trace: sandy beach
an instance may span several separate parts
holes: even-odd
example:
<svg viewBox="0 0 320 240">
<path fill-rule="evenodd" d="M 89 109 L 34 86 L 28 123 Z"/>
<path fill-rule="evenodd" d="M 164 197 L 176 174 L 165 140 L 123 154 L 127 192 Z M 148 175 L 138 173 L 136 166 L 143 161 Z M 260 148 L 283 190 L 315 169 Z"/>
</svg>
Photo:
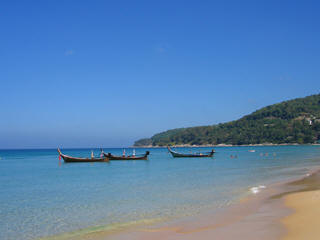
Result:
<svg viewBox="0 0 320 240">
<path fill-rule="evenodd" d="M 303 192 L 291 194 L 285 197 L 285 205 L 293 209 L 294 209 L 294 213 L 284 218 L 282 221 L 289 233 L 281 239 L 285 240 L 289 240 L 308 239 L 308 240 L 319 239 L 320 235 L 320 230 L 319 226 L 320 222 L 319 218 L 320 212 L 320 207 L 319 209 L 320 201 L 320 190 L 313 191 Z"/>
<path fill-rule="evenodd" d="M 200 216 L 192 217 L 177 221 L 158 224 L 141 224 L 125 230 L 115 231 L 108 231 L 100 230 L 79 236 L 71 236 L 58 239 L 108 240 L 106 239 L 119 240 L 145 240 L 150 239 L 161 240 L 165 239 L 172 240 L 184 239 L 191 240 L 223 239 L 225 240 L 238 239 L 255 240 L 253 239 L 268 240 L 273 240 L 319 239 L 320 233 L 318 217 L 320 213 L 320 209 L 318 207 L 320 203 L 320 172 L 316 171 L 300 179 L 286 183 L 279 183 L 273 185 L 256 195 L 249 197 L 225 210 L 219 212 L 203 214 Z"/>
<path fill-rule="evenodd" d="M 284 197 L 285 205 L 293 210 L 294 212 L 281 220 L 286 229 L 288 233 L 281 239 L 286 240 L 309 239 L 319 239 L 320 235 L 320 230 L 319 226 L 320 222 L 319 218 L 320 212 L 320 207 L 319 209 L 320 201 L 320 172 L 316 172 L 305 178 L 294 182 L 290 184 L 293 185 L 300 186 L 301 188 L 298 192 L 290 193 Z"/>
</svg>

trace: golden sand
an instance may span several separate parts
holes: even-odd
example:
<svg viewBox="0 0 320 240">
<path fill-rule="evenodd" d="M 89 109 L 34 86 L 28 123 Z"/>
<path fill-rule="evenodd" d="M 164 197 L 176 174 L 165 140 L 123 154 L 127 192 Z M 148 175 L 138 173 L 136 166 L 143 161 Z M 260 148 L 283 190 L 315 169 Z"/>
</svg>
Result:
<svg viewBox="0 0 320 240">
<path fill-rule="evenodd" d="M 314 190 L 316 191 L 311 191 L 295 193 L 289 195 L 285 197 L 285 203 L 288 207 L 293 208 L 295 212 L 282 220 L 283 224 L 287 227 L 288 233 L 282 240 L 300 240 L 304 239 L 311 240 L 320 240 L 320 190 Z"/>
<path fill-rule="evenodd" d="M 79 232 L 65 234 L 47 239 L 80 240 L 151 240 L 178 240 L 182 239 L 187 240 L 210 240 L 215 239 L 232 240 L 236 239 L 243 240 L 307 240 L 320 239 L 320 170 L 301 179 L 288 183 L 281 183 L 276 187 L 272 187 L 265 190 L 260 194 L 249 198 L 217 214 L 217 212 L 197 217 L 194 216 L 182 221 L 156 226 L 152 224 L 158 221 L 133 223 L 128 226 L 123 224 L 112 226 L 86 229 Z M 290 216 L 288 208 L 294 210 Z"/>
</svg>

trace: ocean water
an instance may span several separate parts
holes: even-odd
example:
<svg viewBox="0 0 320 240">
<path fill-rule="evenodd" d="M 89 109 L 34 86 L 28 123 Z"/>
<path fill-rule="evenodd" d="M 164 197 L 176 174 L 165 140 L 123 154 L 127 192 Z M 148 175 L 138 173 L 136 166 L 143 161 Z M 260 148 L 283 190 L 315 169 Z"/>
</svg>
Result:
<svg viewBox="0 0 320 240">
<path fill-rule="evenodd" d="M 0 239 L 8 240 L 19 239 L 35 239 L 97 227 L 107 228 L 121 224 L 127 224 L 145 221 L 175 219 L 190 215 L 195 215 L 205 211 L 224 208 L 245 196 L 258 193 L 273 183 L 304 175 L 314 167 L 320 165 L 320 146 L 260 146 L 258 147 L 216 147 L 216 152 L 214 158 L 172 158 L 166 149 L 148 149 L 151 153 L 148 161 L 113 161 L 109 163 L 72 163 L 66 164 L 58 160 L 57 150 L 0 150 Z M 65 154 L 76 156 L 90 156 L 91 149 L 62 149 Z M 115 154 L 121 154 L 123 149 L 105 149 L 105 152 L 111 152 Z M 179 152 L 189 152 L 190 148 L 179 148 Z M 145 152 L 147 149 L 136 149 L 137 154 Z M 99 149 L 94 149 L 95 155 L 99 155 Z M 201 151 L 209 151 L 209 148 L 202 148 Z M 193 152 L 200 151 L 197 147 Z"/>
</svg>

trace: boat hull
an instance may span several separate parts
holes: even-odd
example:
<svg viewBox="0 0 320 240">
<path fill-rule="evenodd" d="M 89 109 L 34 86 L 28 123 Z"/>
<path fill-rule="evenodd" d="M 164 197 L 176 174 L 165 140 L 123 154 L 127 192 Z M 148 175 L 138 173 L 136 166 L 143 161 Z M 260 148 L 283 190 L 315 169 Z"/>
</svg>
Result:
<svg viewBox="0 0 320 240">
<path fill-rule="evenodd" d="M 101 158 L 86 158 L 72 157 L 61 153 L 60 149 L 58 149 L 59 154 L 63 159 L 65 163 L 73 163 L 78 162 L 76 163 L 83 162 L 109 162 L 109 159 L 106 157 L 105 156 Z"/>
<path fill-rule="evenodd" d="M 61 156 L 64 160 L 64 162 L 70 163 L 75 162 L 109 162 L 109 159 L 107 158 L 77 158 Z"/>
<path fill-rule="evenodd" d="M 214 153 L 214 150 L 213 150 L 208 154 L 184 154 L 176 152 L 170 149 L 172 148 L 168 147 L 168 149 L 172 156 L 176 158 L 199 158 L 208 157 L 212 157 Z"/>
<path fill-rule="evenodd" d="M 139 157 L 135 156 L 117 156 L 113 155 L 110 153 L 107 154 L 103 152 L 103 155 L 110 160 L 148 160 L 149 151 L 148 150 L 145 154 L 145 155 Z"/>
</svg>

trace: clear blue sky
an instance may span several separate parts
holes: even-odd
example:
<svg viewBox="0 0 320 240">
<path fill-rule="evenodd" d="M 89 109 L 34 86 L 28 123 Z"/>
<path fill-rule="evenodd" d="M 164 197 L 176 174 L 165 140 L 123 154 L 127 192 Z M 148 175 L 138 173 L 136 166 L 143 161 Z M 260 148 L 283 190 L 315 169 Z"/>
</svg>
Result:
<svg viewBox="0 0 320 240">
<path fill-rule="evenodd" d="M 205 125 L 234 120 L 263 106 L 298 97 L 319 93 L 320 85 L 320 13 L 320 4 L 316 1 L 254 1 L 1 1 L 0 6 L 0 148 L 91 147 L 119 147 L 132 145 L 134 140 L 171 128 Z"/>
</svg>

